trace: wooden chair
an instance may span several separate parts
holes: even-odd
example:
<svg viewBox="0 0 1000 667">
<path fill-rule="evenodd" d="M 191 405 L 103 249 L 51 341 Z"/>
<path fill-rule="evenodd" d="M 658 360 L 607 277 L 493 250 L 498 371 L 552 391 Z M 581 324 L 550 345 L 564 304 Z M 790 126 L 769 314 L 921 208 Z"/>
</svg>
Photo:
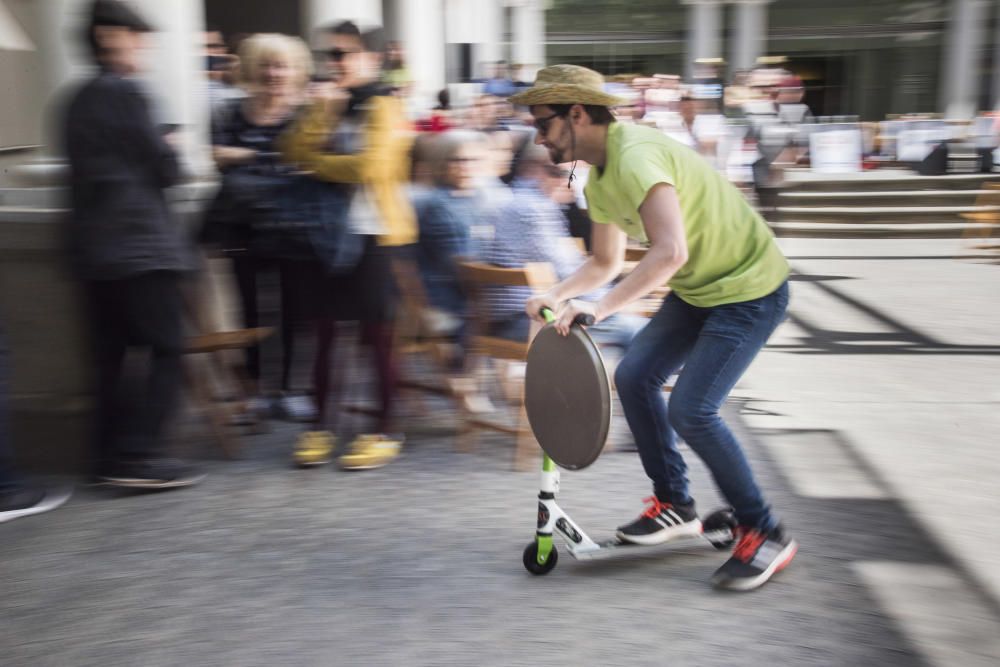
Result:
<svg viewBox="0 0 1000 667">
<path fill-rule="evenodd" d="M 199 275 L 181 291 L 187 323 L 192 332 L 185 340 L 184 378 L 196 410 L 205 416 L 213 439 L 227 458 L 237 458 L 240 448 L 239 438 L 233 427 L 236 415 L 248 415 L 247 397 L 253 388 L 241 354 L 234 360 L 234 352 L 242 353 L 249 348 L 259 344 L 274 332 L 270 326 L 246 329 L 215 330 L 223 325 L 212 310 L 220 305 L 213 302 L 208 276 L 208 266 L 205 262 Z"/>
<path fill-rule="evenodd" d="M 977 196 L 975 206 L 980 209 L 974 212 L 962 213 L 961 217 L 974 224 L 963 231 L 963 239 L 970 243 L 974 249 L 983 250 L 1000 250 L 1000 243 L 994 240 L 1000 230 L 1000 182 L 988 182 L 983 185 L 984 192 Z"/>
<path fill-rule="evenodd" d="M 452 333 L 438 330 L 431 324 L 429 316 L 433 311 L 427 297 L 420 272 L 413 260 L 395 257 L 391 265 L 400 296 L 400 307 L 396 320 L 395 344 L 400 364 L 409 359 L 417 361 L 421 370 L 429 370 L 434 377 L 430 380 L 412 375 L 402 375 L 399 382 L 400 388 L 440 394 L 450 393 L 447 383 L 448 370 L 456 353 L 456 344 Z"/>
<path fill-rule="evenodd" d="M 636 302 L 629 310 L 645 317 L 651 317 L 658 311 L 663 300 L 670 292 L 669 287 L 664 285 L 653 290 L 650 294 Z M 624 274 L 630 272 L 635 266 L 645 255 L 649 248 L 638 246 L 627 246 L 625 254 L 625 269 Z"/>
<path fill-rule="evenodd" d="M 273 333 L 270 327 L 198 334 L 188 337 L 185 342 L 184 355 L 202 355 L 207 357 L 208 365 L 185 363 L 185 378 L 196 408 L 206 416 L 213 437 L 227 458 L 237 458 L 240 447 L 239 437 L 231 430 L 235 416 L 247 411 L 245 398 L 249 381 L 242 365 L 232 363 L 225 357 L 229 351 L 242 351 L 259 344 Z M 213 377 L 225 384 L 227 392 L 237 394 L 237 401 L 219 401 L 212 381 Z"/>
<path fill-rule="evenodd" d="M 461 420 L 458 447 L 464 450 L 471 449 L 475 435 L 482 428 L 515 435 L 514 469 L 529 469 L 535 461 L 539 447 L 528 425 L 524 404 L 523 379 L 504 372 L 505 397 L 517 414 L 513 424 L 481 413 L 472 408 L 472 394 L 484 391 L 485 366 L 491 362 L 497 362 L 503 367 L 507 361 L 522 364 L 527 360 L 529 341 L 514 341 L 489 334 L 490 321 L 485 291 L 491 287 L 518 286 L 531 288 L 535 293 L 541 293 L 556 282 L 554 270 L 549 263 L 529 264 L 520 269 L 504 268 L 476 262 L 462 262 L 460 266 L 461 279 L 470 297 L 470 329 L 466 361 L 466 375 L 463 382 L 454 385 L 460 404 Z M 531 336 L 538 330 L 532 327 Z"/>
</svg>

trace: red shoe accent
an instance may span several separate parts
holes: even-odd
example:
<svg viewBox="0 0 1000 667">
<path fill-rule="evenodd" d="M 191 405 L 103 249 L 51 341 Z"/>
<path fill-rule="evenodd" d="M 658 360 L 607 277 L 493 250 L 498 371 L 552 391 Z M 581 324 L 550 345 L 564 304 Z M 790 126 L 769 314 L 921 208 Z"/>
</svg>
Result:
<svg viewBox="0 0 1000 667">
<path fill-rule="evenodd" d="M 737 527 L 737 531 L 738 541 L 733 553 L 734 557 L 745 563 L 749 563 L 752 559 L 759 548 L 767 538 L 764 534 L 756 530 Z"/>
<path fill-rule="evenodd" d="M 651 496 L 644 499 L 643 502 L 649 504 L 649 505 L 643 513 L 643 516 L 650 518 L 656 518 L 660 513 L 673 507 L 671 503 L 661 503 L 656 496 Z"/>
</svg>

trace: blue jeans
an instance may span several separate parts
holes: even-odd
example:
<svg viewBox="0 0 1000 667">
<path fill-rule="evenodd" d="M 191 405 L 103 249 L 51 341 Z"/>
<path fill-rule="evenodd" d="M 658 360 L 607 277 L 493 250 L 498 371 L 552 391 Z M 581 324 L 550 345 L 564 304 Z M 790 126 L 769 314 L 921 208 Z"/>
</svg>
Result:
<svg viewBox="0 0 1000 667">
<path fill-rule="evenodd" d="M 754 300 L 706 308 L 693 307 L 671 293 L 646 327 L 636 336 L 615 372 L 616 387 L 645 470 L 652 482 L 656 496 L 663 502 L 682 504 L 690 502 L 686 465 L 676 445 L 676 433 L 703 459 L 723 495 L 733 507 L 740 525 L 770 531 L 776 523 L 756 483 L 741 446 L 718 414 L 723 402 L 783 318 L 790 298 L 787 281 L 772 294 Z M 662 388 L 668 377 L 684 366 L 667 405 Z"/>
</svg>

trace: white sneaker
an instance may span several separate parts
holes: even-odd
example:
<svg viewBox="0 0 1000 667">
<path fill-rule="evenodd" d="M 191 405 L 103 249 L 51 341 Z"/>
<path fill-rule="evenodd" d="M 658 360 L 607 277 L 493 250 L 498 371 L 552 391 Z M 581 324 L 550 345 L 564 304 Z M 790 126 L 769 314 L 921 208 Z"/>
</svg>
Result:
<svg viewBox="0 0 1000 667">
<path fill-rule="evenodd" d="M 19 487 L 16 489 L 0 495 L 0 523 L 49 511 L 58 507 L 67 501 L 71 495 L 72 487 L 64 487 L 53 489 L 48 489 L 40 487 Z"/>
<path fill-rule="evenodd" d="M 301 422 L 309 422 L 315 420 L 317 413 L 312 398 L 305 395 L 285 395 L 279 400 L 280 411 L 285 418 L 292 421 Z"/>
</svg>

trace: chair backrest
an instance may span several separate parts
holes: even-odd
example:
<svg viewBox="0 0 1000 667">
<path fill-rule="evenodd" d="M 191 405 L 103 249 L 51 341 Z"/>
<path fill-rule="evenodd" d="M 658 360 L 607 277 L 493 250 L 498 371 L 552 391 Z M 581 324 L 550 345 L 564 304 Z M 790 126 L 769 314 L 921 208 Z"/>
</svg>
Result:
<svg viewBox="0 0 1000 667">
<path fill-rule="evenodd" d="M 422 329 L 423 314 L 429 303 L 424 289 L 421 275 L 415 261 L 400 257 L 393 257 L 391 261 L 391 269 L 400 296 L 399 303 L 400 311 L 397 318 L 397 337 L 408 342 L 421 339 L 424 333 Z"/>
<path fill-rule="evenodd" d="M 625 262 L 636 262 L 641 261 L 648 251 L 648 248 L 643 246 L 630 246 L 632 245 L 626 247 L 625 254 Z"/>
<path fill-rule="evenodd" d="M 980 187 L 980 191 L 974 202 L 975 210 L 962 214 L 963 218 L 977 222 L 994 223 L 1000 221 L 1000 181 L 986 181 Z"/>
<path fill-rule="evenodd" d="M 982 187 L 984 191 L 977 197 L 976 206 L 1000 206 L 1000 181 L 990 181 L 984 183 Z"/>
<path fill-rule="evenodd" d="M 558 281 L 550 263 L 529 263 L 520 268 L 505 268 L 479 262 L 460 262 L 459 267 L 461 281 L 469 297 L 470 331 L 470 347 L 476 352 L 505 359 L 524 360 L 527 354 L 528 342 L 513 341 L 489 335 L 490 322 L 489 301 L 484 297 L 485 287 L 530 287 L 537 295 Z"/>
</svg>

